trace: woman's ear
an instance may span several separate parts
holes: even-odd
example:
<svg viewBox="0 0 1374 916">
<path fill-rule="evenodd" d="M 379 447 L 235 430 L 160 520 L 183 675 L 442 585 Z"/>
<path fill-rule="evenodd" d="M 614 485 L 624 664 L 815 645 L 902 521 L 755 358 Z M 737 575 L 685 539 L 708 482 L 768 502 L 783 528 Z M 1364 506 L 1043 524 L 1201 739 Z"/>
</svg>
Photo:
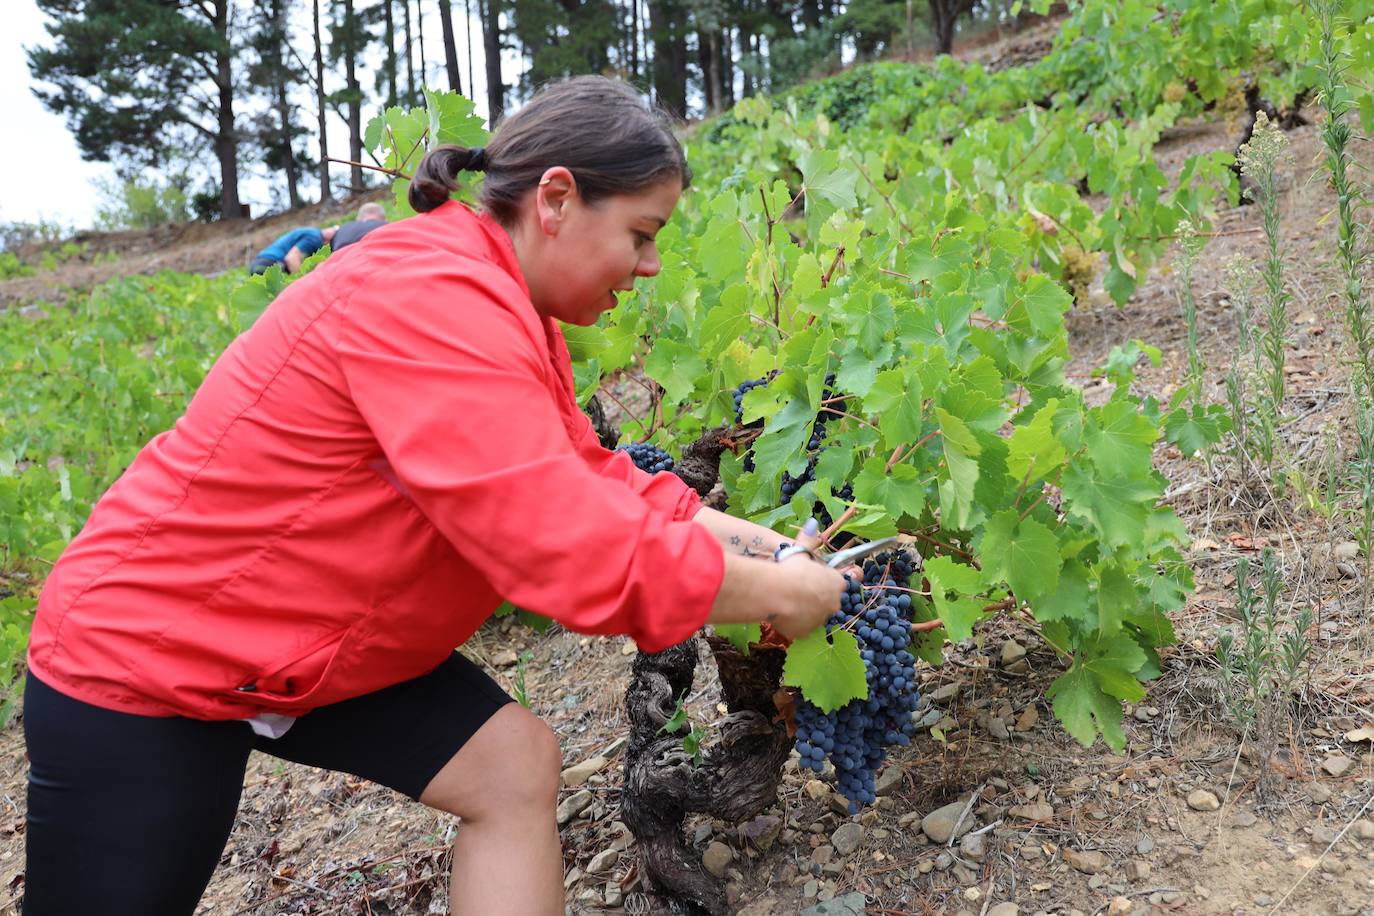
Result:
<svg viewBox="0 0 1374 916">
<path fill-rule="evenodd" d="M 535 205 L 537 218 L 542 231 L 549 236 L 556 236 L 566 215 L 568 208 L 577 197 L 576 180 L 566 167 L 556 166 L 545 171 L 536 189 Z"/>
</svg>

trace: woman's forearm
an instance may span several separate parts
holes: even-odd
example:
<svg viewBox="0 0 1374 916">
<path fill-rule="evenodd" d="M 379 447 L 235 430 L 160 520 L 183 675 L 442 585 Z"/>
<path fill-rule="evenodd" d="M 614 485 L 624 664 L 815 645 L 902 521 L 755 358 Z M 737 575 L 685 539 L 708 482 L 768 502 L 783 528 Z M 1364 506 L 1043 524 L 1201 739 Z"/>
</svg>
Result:
<svg viewBox="0 0 1374 916">
<path fill-rule="evenodd" d="M 745 557 L 756 557 L 771 558 L 780 544 L 792 540 L 755 523 L 729 515 L 707 507 L 702 507 L 692 519 L 710 530 L 723 546 L 727 554 L 734 554 Z"/>
</svg>

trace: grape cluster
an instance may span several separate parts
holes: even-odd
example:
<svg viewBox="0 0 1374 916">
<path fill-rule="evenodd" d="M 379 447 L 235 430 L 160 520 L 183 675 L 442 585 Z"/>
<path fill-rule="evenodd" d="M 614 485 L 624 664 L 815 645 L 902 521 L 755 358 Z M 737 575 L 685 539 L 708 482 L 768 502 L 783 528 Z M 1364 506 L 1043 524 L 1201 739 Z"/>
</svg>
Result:
<svg viewBox="0 0 1374 916">
<path fill-rule="evenodd" d="M 743 410 L 742 405 L 743 399 L 747 392 L 755 388 L 767 385 L 776 375 L 778 371 L 774 370 L 763 377 L 743 382 L 733 391 L 733 400 L 735 409 L 736 423 L 743 424 Z"/>
<path fill-rule="evenodd" d="M 907 649 L 911 639 L 911 598 L 890 574 L 899 567 L 893 556 L 884 554 L 887 559 L 880 565 L 877 558 L 871 562 L 877 572 L 872 583 L 862 584 L 851 577 L 838 613 L 827 622 L 827 634 L 840 627 L 851 631 L 857 640 L 866 669 L 868 699 L 857 699 L 827 714 L 803 697 L 796 706 L 796 747 L 803 767 L 821 773 L 827 756 L 835 768 L 839 793 L 849 800 L 849 813 L 856 813 L 862 805 L 875 801 L 875 777 L 889 746 L 908 744 L 916 727 L 912 717 L 919 700 L 915 676 L 915 656 Z M 906 574 L 910 575 L 909 556 Z"/>
<path fill-rule="evenodd" d="M 626 452 L 637 467 L 650 474 L 674 471 L 674 460 L 665 450 L 649 443 L 634 443 L 619 447 L 615 450 Z"/>
</svg>

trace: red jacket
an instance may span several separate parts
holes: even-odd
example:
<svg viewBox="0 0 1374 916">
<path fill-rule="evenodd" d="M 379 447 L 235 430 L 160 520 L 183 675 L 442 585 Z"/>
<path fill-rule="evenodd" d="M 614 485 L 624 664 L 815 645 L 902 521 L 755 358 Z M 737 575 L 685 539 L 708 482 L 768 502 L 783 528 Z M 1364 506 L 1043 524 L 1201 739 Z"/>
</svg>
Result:
<svg viewBox="0 0 1374 916">
<path fill-rule="evenodd" d="M 622 455 L 602 449 L 576 402 L 568 353 L 558 325 L 534 312 L 508 237 L 495 223 L 452 201 L 432 213 L 383 227 L 290 286 L 218 360 L 174 429 L 153 439 L 103 498 L 49 575 L 39 603 L 28 660 L 36 676 L 68 695 L 98 706 L 137 713 L 230 720 L 270 711 L 293 716 L 431 671 L 506 599 L 583 632 L 630 634 L 648 651 L 686 639 L 704 622 L 723 575 L 723 550 L 705 528 L 690 521 L 701 503 L 674 475 L 647 476 Z"/>
</svg>

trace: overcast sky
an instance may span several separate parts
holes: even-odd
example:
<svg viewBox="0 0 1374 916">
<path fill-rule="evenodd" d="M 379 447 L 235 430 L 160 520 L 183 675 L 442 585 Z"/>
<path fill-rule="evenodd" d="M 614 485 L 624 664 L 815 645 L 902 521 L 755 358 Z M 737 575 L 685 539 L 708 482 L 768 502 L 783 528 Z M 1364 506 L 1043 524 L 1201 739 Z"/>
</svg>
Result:
<svg viewBox="0 0 1374 916">
<path fill-rule="evenodd" d="M 33 81 L 28 70 L 25 49 L 51 42 L 35 0 L 3 0 L 6 27 L 0 31 L 0 122 L 12 132 L 8 142 L 0 144 L 0 222 L 55 220 L 71 228 L 89 228 L 100 200 L 91 180 L 113 175 L 110 164 L 83 161 L 63 118 L 48 111 L 32 93 Z M 273 185 L 263 177 L 261 167 L 240 157 L 240 197 L 257 216 L 273 208 Z M 424 27 L 429 85 L 446 88 L 438 19 L 427 9 Z M 480 24 L 473 21 L 475 95 L 478 115 L 486 115 L 484 70 L 480 50 Z M 347 150 L 347 126 L 331 115 L 329 129 L 330 153 L 341 157 Z M 455 23 L 463 81 L 467 83 L 466 32 L 460 15 Z M 315 117 L 312 97 L 300 99 L 304 121 L 314 131 Z M 360 67 L 359 79 L 370 94 L 375 79 L 374 67 Z M 509 84 L 521 68 L 515 55 L 502 63 Z M 309 23 L 297 24 L 296 47 L 304 52 Z M 380 111 L 375 101 L 364 103 L 363 124 Z M 313 201 L 319 192 L 312 184 L 304 193 Z M 335 166 L 334 178 L 347 174 L 347 167 Z"/>
</svg>

